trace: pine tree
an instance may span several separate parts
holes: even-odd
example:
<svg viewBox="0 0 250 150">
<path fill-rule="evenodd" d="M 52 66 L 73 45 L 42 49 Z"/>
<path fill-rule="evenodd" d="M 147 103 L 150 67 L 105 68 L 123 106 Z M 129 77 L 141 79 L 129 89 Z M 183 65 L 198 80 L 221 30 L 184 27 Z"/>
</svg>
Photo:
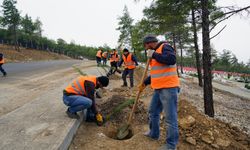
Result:
<svg viewBox="0 0 250 150">
<path fill-rule="evenodd" d="M 4 0 L 2 4 L 3 12 L 2 24 L 3 26 L 8 28 L 8 29 L 12 35 L 13 39 L 13 43 L 15 44 L 15 49 L 17 50 L 20 48 L 18 47 L 17 34 L 18 26 L 20 22 L 20 14 L 15 5 L 17 4 L 16 0 Z"/>
<path fill-rule="evenodd" d="M 117 19 L 120 21 L 118 23 L 118 27 L 119 28 L 115 29 L 120 31 L 120 35 L 119 38 L 118 43 L 120 43 L 119 47 L 128 47 L 126 48 L 131 49 L 132 47 L 132 27 L 133 19 L 130 17 L 127 6 L 125 6 L 123 11 L 123 15 Z"/>
</svg>

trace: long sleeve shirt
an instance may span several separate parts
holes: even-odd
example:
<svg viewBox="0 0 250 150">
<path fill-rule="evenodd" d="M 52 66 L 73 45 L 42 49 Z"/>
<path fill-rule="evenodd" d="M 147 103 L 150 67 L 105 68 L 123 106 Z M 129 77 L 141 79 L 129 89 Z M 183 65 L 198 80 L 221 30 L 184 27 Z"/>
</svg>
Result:
<svg viewBox="0 0 250 150">
<path fill-rule="evenodd" d="M 137 59 L 133 54 L 132 56 L 132 61 L 134 61 L 136 66 L 138 65 L 138 63 Z M 119 68 L 121 66 L 124 61 L 122 58 L 118 64 Z M 128 55 L 126 56 L 127 55 L 123 55 L 127 58 Z"/>
<path fill-rule="evenodd" d="M 168 65 L 172 65 L 176 64 L 176 55 L 173 47 L 169 45 L 167 43 L 165 44 L 164 45 L 162 49 L 162 54 L 157 53 L 153 53 L 152 58 L 156 60 L 157 62 Z M 144 80 L 144 84 L 146 85 L 151 84 L 151 77 L 149 76 Z M 166 42 L 160 42 L 155 49 L 156 49 L 162 44 Z"/>
<path fill-rule="evenodd" d="M 95 95 L 94 97 L 95 91 L 95 84 L 93 82 L 89 81 L 85 81 L 84 86 L 86 91 L 86 95 L 85 96 L 92 100 L 92 104 L 91 108 L 93 112 L 93 113 L 97 113 L 97 110 L 95 100 Z"/>
</svg>

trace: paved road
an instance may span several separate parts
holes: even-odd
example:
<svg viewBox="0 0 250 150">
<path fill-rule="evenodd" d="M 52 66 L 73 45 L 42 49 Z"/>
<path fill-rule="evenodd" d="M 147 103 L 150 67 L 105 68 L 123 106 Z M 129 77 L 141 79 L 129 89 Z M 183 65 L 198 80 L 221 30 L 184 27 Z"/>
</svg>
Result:
<svg viewBox="0 0 250 150">
<path fill-rule="evenodd" d="M 78 60 L 53 60 L 51 61 L 41 61 L 35 62 L 17 63 L 9 63 L 4 65 L 3 67 L 6 71 L 8 74 L 9 75 L 5 78 L 1 78 L 0 76 L 0 83 L 13 82 L 18 81 L 16 80 L 21 80 L 25 78 L 30 78 L 28 77 L 35 74 L 36 75 L 37 75 L 50 72 L 61 69 L 70 67 L 75 64 L 82 62 Z"/>
</svg>

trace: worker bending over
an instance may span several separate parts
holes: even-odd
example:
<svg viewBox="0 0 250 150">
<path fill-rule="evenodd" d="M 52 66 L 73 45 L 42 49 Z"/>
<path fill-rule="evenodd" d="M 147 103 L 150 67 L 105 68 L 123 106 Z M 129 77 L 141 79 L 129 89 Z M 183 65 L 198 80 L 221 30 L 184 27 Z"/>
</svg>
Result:
<svg viewBox="0 0 250 150">
<path fill-rule="evenodd" d="M 111 66 L 109 72 L 107 73 L 107 77 L 108 77 L 113 74 L 115 74 L 115 72 L 121 73 L 119 69 L 118 71 L 119 54 L 118 56 L 118 54 L 116 50 L 117 49 L 113 49 L 111 53 L 110 54 L 110 64 Z"/>
<path fill-rule="evenodd" d="M 76 79 L 64 89 L 63 94 L 63 101 L 66 106 L 68 106 L 68 108 L 66 112 L 67 115 L 71 118 L 79 119 L 79 115 L 76 113 L 85 109 L 87 109 L 87 112 L 86 121 L 96 121 L 99 126 L 103 123 L 103 118 L 98 109 L 95 102 L 95 96 L 94 98 L 95 93 L 95 89 L 101 88 L 103 87 L 107 87 L 109 83 L 109 79 L 105 76 L 95 77 L 97 76 L 81 76 Z"/>
</svg>

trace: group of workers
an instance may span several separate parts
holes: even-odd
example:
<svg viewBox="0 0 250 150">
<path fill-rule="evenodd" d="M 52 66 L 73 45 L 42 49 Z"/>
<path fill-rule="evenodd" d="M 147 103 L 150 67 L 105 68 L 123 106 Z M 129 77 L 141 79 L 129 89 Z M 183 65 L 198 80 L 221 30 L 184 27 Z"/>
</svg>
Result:
<svg viewBox="0 0 250 150">
<path fill-rule="evenodd" d="M 163 110 L 165 117 L 165 122 L 167 129 L 166 140 L 166 144 L 159 149 L 175 150 L 178 142 L 179 135 L 178 131 L 177 112 L 177 102 L 180 85 L 178 75 L 177 76 L 176 57 L 175 52 L 172 46 L 165 42 L 158 42 L 157 37 L 153 35 L 149 35 L 144 38 L 143 43 L 146 50 L 148 59 L 150 59 L 150 75 L 145 80 L 143 84 L 138 86 L 138 90 L 142 92 L 149 83 L 154 91 L 149 108 L 149 131 L 144 134 L 147 137 L 156 140 L 158 140 L 160 136 L 160 114 Z M 104 121 L 104 117 L 102 116 L 100 111 L 97 107 L 95 101 L 95 89 L 106 87 L 109 85 L 109 76 L 114 72 L 110 72 L 105 76 L 95 77 L 97 76 L 81 76 L 76 79 L 63 90 L 63 103 L 68 106 L 66 113 L 71 118 L 79 118 L 77 112 L 87 109 L 86 121 L 95 121 L 98 125 L 102 125 Z M 130 86 L 134 87 L 133 75 L 134 69 L 138 64 L 135 56 L 126 49 L 123 49 L 123 53 L 120 61 L 116 50 L 112 50 L 109 57 L 110 59 L 111 67 L 114 66 L 116 72 L 118 67 L 124 64 L 125 69 L 122 76 L 123 82 L 123 86 L 127 86 L 126 77 L 128 74 L 130 78 Z M 97 63 L 99 64 L 103 54 L 103 53 L 100 49 L 97 53 Z M 108 57 L 105 57 L 106 61 Z"/>
</svg>

